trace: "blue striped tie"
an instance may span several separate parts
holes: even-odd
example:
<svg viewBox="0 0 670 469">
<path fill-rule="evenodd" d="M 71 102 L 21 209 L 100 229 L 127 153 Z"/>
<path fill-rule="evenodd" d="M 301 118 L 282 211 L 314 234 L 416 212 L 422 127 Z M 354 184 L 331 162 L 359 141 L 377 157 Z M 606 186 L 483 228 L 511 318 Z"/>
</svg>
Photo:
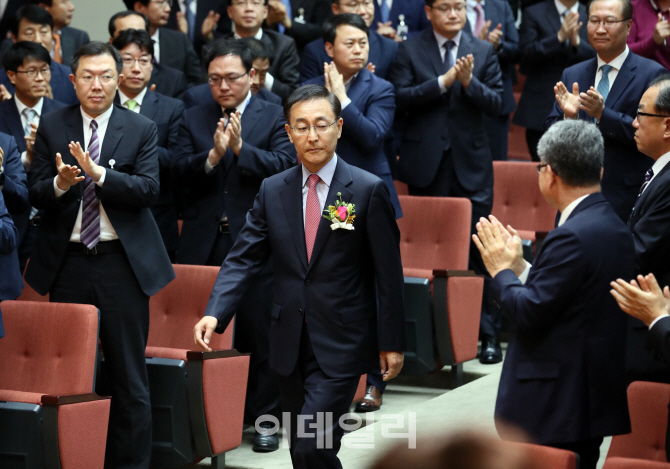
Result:
<svg viewBox="0 0 670 469">
<path fill-rule="evenodd" d="M 188 36 L 192 43 L 194 41 L 195 31 L 196 25 L 195 27 L 195 22 L 196 18 L 191 8 L 192 0 L 185 0 L 185 17 L 187 21 L 188 27 Z"/>
<path fill-rule="evenodd" d="M 610 89 L 609 77 L 608 75 L 610 71 L 611 71 L 613 67 L 609 65 L 605 65 L 601 66 L 602 76 L 600 81 L 597 87 L 597 91 L 603 98 L 603 102 L 606 102 Z M 596 118 L 594 118 L 594 122 L 598 122 Z"/>
<path fill-rule="evenodd" d="M 100 219 L 99 200 L 96 195 L 95 187 L 95 183 L 89 175 L 85 173 L 81 233 L 81 241 L 88 249 L 93 249 L 100 240 Z M 100 146 L 97 132 L 98 126 L 97 121 L 93 120 L 91 122 L 92 135 L 88 146 L 89 158 L 98 165 L 100 153 Z"/>
</svg>

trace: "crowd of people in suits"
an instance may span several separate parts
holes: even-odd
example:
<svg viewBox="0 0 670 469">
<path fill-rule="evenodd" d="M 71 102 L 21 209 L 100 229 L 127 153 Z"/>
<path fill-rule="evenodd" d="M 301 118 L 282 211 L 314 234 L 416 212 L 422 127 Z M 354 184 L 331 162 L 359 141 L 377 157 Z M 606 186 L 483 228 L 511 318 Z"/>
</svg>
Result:
<svg viewBox="0 0 670 469">
<path fill-rule="evenodd" d="M 601 263 L 594 276 L 632 277 L 633 273 L 655 274 L 662 286 L 670 284 L 665 261 L 665 167 L 668 151 L 648 119 L 667 124 L 670 111 L 665 98 L 670 51 L 667 47 L 669 0 L 593 0 L 587 7 L 576 0 L 546 0 L 516 4 L 503 0 L 150 0 L 123 0 L 127 8 L 109 18 L 109 42 L 91 42 L 88 33 L 69 26 L 75 8 L 70 0 L 0 1 L 0 189 L 0 301 L 17 298 L 26 282 L 53 301 L 96 304 L 101 310 L 101 338 L 111 378 L 112 414 L 109 446 L 117 466 L 142 467 L 148 464 L 151 420 L 144 353 L 148 331 L 148 298 L 174 278 L 173 263 L 221 266 L 237 244 L 250 243 L 248 222 L 272 224 L 269 213 L 250 212 L 261 196 L 263 211 L 281 209 L 282 197 L 262 198 L 265 180 L 312 158 L 326 147 L 300 148 L 290 108 L 303 109 L 304 101 L 336 98 L 339 108 L 331 103 L 334 122 L 308 121 L 307 138 L 336 132 L 337 164 L 327 178 L 373 189 L 356 167 L 373 174 L 383 182 L 383 197 L 397 220 L 403 214 L 393 180 L 406 182 L 410 196 L 467 197 L 472 204 L 470 268 L 486 277 L 481 312 L 482 364 L 500 363 L 502 314 L 524 306 L 505 295 L 507 285 L 482 250 L 487 230 L 506 230 L 487 220 L 493 205 L 493 160 L 506 160 L 511 122 L 524 128 L 531 156 L 550 188 L 602 188 L 602 195 L 581 194 L 591 202 L 571 211 L 575 219 L 603 220 L 608 232 L 633 231 L 634 248 L 620 239 L 601 244 L 618 253 L 617 262 L 608 268 L 588 249 L 582 254 L 568 238 L 580 235 L 581 223 L 531 270 L 530 284 L 544 284 L 543 275 L 556 276 L 553 265 L 574 256 L 587 266 Z M 269 293 L 287 271 L 287 259 L 257 254 L 264 261 L 242 297 L 228 297 L 230 285 L 220 284 L 217 331 L 226 325 L 236 307 L 235 348 L 252 354 L 245 415 L 248 421 L 281 413 L 280 390 L 297 386 L 278 376 L 271 327 L 281 312 Z M 563 160 L 552 159 L 556 124 L 573 120 L 594 124 L 564 131 L 559 137 L 602 149 L 602 181 L 591 154 L 591 179 L 571 178 Z M 670 381 L 670 369 L 644 350 L 649 324 L 631 319 L 627 331 L 626 382 L 638 379 Z M 619 418 L 614 424 L 594 431 L 556 432 L 528 424 L 528 432 L 553 446 L 627 430 Z M 381 371 L 368 370 L 368 387 L 357 411 L 379 410 L 387 379 Z M 278 449 L 277 436 L 259 431 L 253 444 L 256 452 Z M 563 372 L 527 369 L 508 380 L 553 379 Z M 619 295 L 651 292 L 647 279 L 620 287 Z M 518 70 L 527 78 L 518 105 L 513 94 Z M 305 352 L 298 332 L 299 352 L 320 356 L 318 337 Z M 405 341 L 390 334 L 389 350 L 401 351 Z M 325 373 L 336 377 L 342 370 L 318 360 Z M 501 407 L 500 415 L 514 421 L 515 405 Z M 550 290 L 536 301 L 553 300 L 560 290 Z M 595 298 L 587 292 L 576 313 Z M 294 171 L 285 184 L 299 183 L 300 175 Z M 375 289 L 361 279 L 359 283 L 367 295 Z M 234 279 L 240 265 L 225 270 Z M 398 242 L 390 233 L 387 247 Z M 570 204 L 554 203 L 563 212 Z"/>
</svg>

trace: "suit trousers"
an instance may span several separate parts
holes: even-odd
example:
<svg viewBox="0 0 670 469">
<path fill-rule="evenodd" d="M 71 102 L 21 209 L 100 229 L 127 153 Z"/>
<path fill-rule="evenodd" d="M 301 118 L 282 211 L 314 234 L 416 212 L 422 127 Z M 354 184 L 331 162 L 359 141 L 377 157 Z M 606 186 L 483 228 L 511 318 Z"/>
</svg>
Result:
<svg viewBox="0 0 670 469">
<path fill-rule="evenodd" d="M 290 413 L 290 428 L 283 428 L 288 433 L 293 469 L 341 469 L 342 465 L 337 457 L 344 431 L 339 422 L 341 417 L 348 413 L 361 376 L 341 378 L 332 378 L 325 374 L 320 368 L 313 351 L 306 323 L 303 323 L 298 361 L 294 370 L 288 377 L 279 376 L 279 385 L 283 410 Z"/>
<path fill-rule="evenodd" d="M 578 462 L 577 466 L 580 469 L 596 469 L 597 463 L 600 456 L 600 447 L 603 441 L 603 437 L 599 437 L 568 443 L 544 444 L 547 446 L 568 450 L 576 453 L 578 457 Z"/>
<path fill-rule="evenodd" d="M 508 145 L 510 125 L 510 118 L 509 114 L 493 117 L 485 115 L 485 125 L 492 157 L 493 161 L 506 161 L 508 158 Z"/>
<path fill-rule="evenodd" d="M 104 377 L 95 388 L 99 395 L 112 395 L 105 467 L 128 469 L 149 468 L 152 439 L 152 420 L 148 376 L 145 361 L 145 351 L 149 329 L 149 297 L 142 291 L 120 242 L 111 241 L 117 249 L 107 254 L 85 255 L 81 243 L 69 243 L 72 248 L 82 248 L 80 252 L 68 251 L 50 291 L 50 300 L 54 302 L 86 304 L 93 304 L 100 309 L 100 337 L 104 354 Z"/>
<path fill-rule="evenodd" d="M 539 141 L 544 133 L 544 131 L 540 131 L 531 129 L 526 129 L 526 140 L 527 144 L 531 157 L 532 161 L 540 162 L 540 159 L 537 150 L 537 146 Z"/>
<path fill-rule="evenodd" d="M 455 172 L 451 150 L 444 151 L 444 153 L 433 182 L 426 187 L 422 188 L 409 185 L 409 195 L 418 196 L 461 197 L 468 198 L 472 204 L 471 233 L 476 233 L 476 223 L 482 217 L 488 217 L 491 212 L 493 201 L 493 188 L 489 187 L 474 191 L 469 191 L 461 185 Z M 469 268 L 473 270 L 478 274 L 484 275 L 484 286 L 481 315 L 480 330 L 480 336 L 498 338 L 502 325 L 502 317 L 500 309 L 496 306 L 490 297 L 490 286 L 491 278 L 486 269 L 478 249 L 471 240 L 469 258 Z"/>
</svg>

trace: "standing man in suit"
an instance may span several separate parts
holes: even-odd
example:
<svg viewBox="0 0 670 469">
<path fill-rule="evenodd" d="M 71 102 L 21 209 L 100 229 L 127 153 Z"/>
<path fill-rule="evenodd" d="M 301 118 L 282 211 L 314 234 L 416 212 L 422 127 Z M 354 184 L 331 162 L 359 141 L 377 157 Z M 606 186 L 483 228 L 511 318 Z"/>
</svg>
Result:
<svg viewBox="0 0 670 469">
<path fill-rule="evenodd" d="M 278 374 L 283 410 L 290 413 L 290 448 L 293 468 L 341 468 L 337 455 L 343 433 L 339 420 L 348 411 L 361 374 L 380 367 L 385 381 L 395 377 L 402 367 L 405 342 L 402 290 L 403 280 L 399 249 L 399 232 L 386 185 L 376 176 L 348 164 L 334 153 L 342 129 L 341 106 L 335 95 L 318 85 L 307 85 L 296 90 L 285 103 L 286 130 L 303 164 L 264 181 L 237 241 L 222 267 L 203 318 L 194 328 L 195 342 L 206 350 L 213 331 L 222 331 L 230 322 L 252 280 L 263 268 L 268 258 L 272 256 L 275 272 L 270 341 L 270 366 Z M 353 229 L 332 229 L 335 219 L 328 220 L 321 215 L 338 201 L 353 205 L 338 219 L 345 227 L 353 224 Z M 327 424 L 312 422 L 320 412 L 325 412 Z"/>
<path fill-rule="evenodd" d="M 154 43 L 154 56 L 156 63 L 182 71 L 186 78 L 189 87 L 204 82 L 204 75 L 198 57 L 191 43 L 186 35 L 178 31 L 173 30 L 166 27 L 171 9 L 169 0 L 160 1 L 154 0 L 124 0 L 129 10 L 133 10 L 144 15 L 149 19 L 150 25 L 149 32 Z"/>
<path fill-rule="evenodd" d="M 515 66 L 519 57 L 519 37 L 512 11 L 507 0 L 471 0 L 466 2 L 468 23 L 466 27 L 476 36 L 491 43 L 496 53 L 502 71 L 503 89 L 503 106 L 501 115 L 494 117 L 486 116 L 486 127 L 493 160 L 507 160 L 508 138 L 510 127 L 510 114 L 515 111 L 516 104 L 514 96 L 513 87 L 516 80 L 516 70 Z"/>
<path fill-rule="evenodd" d="M 526 129 L 526 140 L 533 161 L 539 161 L 536 148 L 539 140 L 544 132 L 544 123 L 554 104 L 554 95 L 552 88 L 560 78 L 564 69 L 572 65 L 594 57 L 595 53 L 589 42 L 586 29 L 588 18 L 585 6 L 576 0 L 543 1 L 524 10 L 519 33 L 520 39 L 520 72 L 527 77 L 519 103 L 514 115 L 513 123 Z"/>
<path fill-rule="evenodd" d="M 149 88 L 163 95 L 180 99 L 186 90 L 187 85 L 185 76 L 183 72 L 179 70 L 153 62 L 152 67 L 152 71 L 149 83 Z M 134 11 L 127 10 L 115 14 L 110 19 L 108 26 L 110 37 L 110 44 L 119 35 L 121 31 L 128 29 L 150 30 L 150 24 L 148 18 L 144 15 Z M 151 88 L 155 85 L 155 89 Z"/>
<path fill-rule="evenodd" d="M 539 444 L 570 450 L 578 454 L 581 469 L 595 469 L 600 453 L 599 448 L 605 436 L 629 433 L 630 429 L 627 404 L 625 370 L 621 365 L 625 358 L 626 319 L 609 293 L 609 283 L 617 277 L 628 278 L 632 275 L 634 258 L 633 240 L 629 231 L 600 192 L 600 180 L 604 155 L 603 137 L 593 123 L 566 121 L 557 124 L 548 130 L 539 142 L 538 151 L 541 157 L 539 186 L 544 198 L 562 214 L 557 227 L 549 233 L 532 267 L 523 260 L 520 238 L 513 228 L 506 229 L 493 217 L 479 220 L 477 235 L 473 237 L 493 278 L 492 289 L 496 300 L 514 323 L 515 330 L 510 340 L 499 386 L 495 413 L 497 421 L 517 425 Z M 511 437 L 499 426 L 502 439 Z"/>
<path fill-rule="evenodd" d="M 268 8 L 266 0 L 232 0 L 227 10 L 228 14 L 234 25 L 234 33 L 224 36 L 227 39 L 233 38 L 237 39 L 249 37 L 253 37 L 263 42 L 273 60 L 266 74 L 265 89 L 279 95 L 284 101 L 292 91 L 298 86 L 299 74 L 298 68 L 300 60 L 294 39 L 285 35 L 261 27 L 268 13 Z"/>
<path fill-rule="evenodd" d="M 144 355 L 149 329 L 149 298 L 173 279 L 175 275 L 149 207 L 155 203 L 159 195 L 159 167 L 156 142 L 156 125 L 149 119 L 113 104 L 123 65 L 119 52 L 108 43 L 92 42 L 79 49 L 73 58 L 71 79 L 82 104 L 61 109 L 43 117 L 38 128 L 29 180 L 30 201 L 36 207 L 44 211 L 39 237 L 26 272 L 26 281 L 41 295 L 50 294 L 50 300 L 56 302 L 92 304 L 100 309 L 100 334 L 110 388 L 98 391 L 112 397 L 105 465 L 115 468 L 148 468 L 151 452 L 151 412 L 146 365 Z"/>
<path fill-rule="evenodd" d="M 148 88 L 152 69 L 153 44 L 149 35 L 145 30 L 130 29 L 122 31 L 111 44 L 120 52 L 124 64 L 123 69 L 124 80 L 120 82 L 115 102 L 138 114 L 145 116 L 157 125 L 157 149 L 160 172 L 160 195 L 157 202 L 150 208 L 160 231 L 164 244 L 172 262 L 175 262 L 179 233 L 173 186 L 173 178 L 171 170 L 171 153 L 176 151 L 177 135 L 185 108 L 181 101 L 153 92 Z"/>
<path fill-rule="evenodd" d="M 255 72 L 252 67 L 251 53 L 243 42 L 237 40 L 215 41 L 208 57 L 208 73 L 213 102 L 191 108 L 186 113 L 180 129 L 173 161 L 174 176 L 186 192 L 183 213 L 184 220 L 177 255 L 177 263 L 220 266 L 238 237 L 263 179 L 296 165 L 295 152 L 284 130 L 284 118 L 280 107 L 257 98 L 251 93 L 250 88 Z M 256 279 L 252 288 L 242 303 L 235 330 L 235 347 L 239 350 L 251 353 L 250 379 L 247 391 L 246 410 L 247 420 L 253 421 L 261 415 L 278 413 L 279 402 L 276 379 L 269 367 L 268 339 L 272 304 L 266 292 L 272 289 L 272 266 L 270 262 Z M 280 445 L 276 436 L 257 433 L 253 449 L 260 452 L 277 450 Z"/>
<path fill-rule="evenodd" d="M 393 40 L 383 37 L 374 30 L 370 30 L 369 37 L 369 67 L 379 78 L 386 79 L 397 52 L 398 44 Z M 326 52 L 324 39 L 320 38 L 310 43 L 305 47 L 300 66 L 300 81 L 303 82 L 322 75 L 324 63 L 330 63 L 332 59 Z M 355 13 L 362 17 L 369 29 L 373 23 L 375 9 L 373 0 L 360 1 L 332 0 L 332 10 L 335 15 L 350 13 Z"/>
<path fill-rule="evenodd" d="M 37 5 L 47 10 L 54 20 L 53 37 L 53 46 L 51 50 L 51 55 L 55 62 L 68 66 L 75 52 L 82 46 L 91 41 L 87 32 L 69 26 L 71 22 L 75 8 L 71 0 L 28 0 L 27 3 Z"/>
<path fill-rule="evenodd" d="M 3 258 L 11 255 L 18 245 L 18 236 L 17 231 L 9 214 L 5 205 L 2 193 L 0 191 L 0 266 Z M 20 272 L 13 274 L 9 271 L 3 270 L 3 274 L 0 278 L 0 292 L 4 289 L 4 283 L 11 281 L 18 275 L 20 281 Z M 4 337 L 5 333 L 2 320 L 2 314 L 0 310 L 0 338 Z"/>
<path fill-rule="evenodd" d="M 477 219 L 490 215 L 493 199 L 493 171 L 491 154 L 485 124 L 485 115 L 498 116 L 502 109 L 502 84 L 500 67 L 492 44 L 462 31 L 467 21 L 465 0 L 427 0 L 425 11 L 433 27 L 399 45 L 397 57 L 389 77 L 396 89 L 397 117 L 403 120 L 405 128 L 398 151 L 398 178 L 408 183 L 410 194 L 420 196 L 467 197 L 472 203 L 472 233 Z M 480 330 L 482 341 L 481 363 L 497 363 L 503 359 L 499 339 L 501 323 L 500 313 L 494 305 L 489 303 L 488 278 L 485 283 Z M 487 272 L 473 243 L 470 249 L 470 267 L 480 274 Z"/>
<path fill-rule="evenodd" d="M 632 7 L 630 0 L 594 0 L 590 5 L 588 28 L 589 40 L 597 53 L 597 58 L 569 67 L 564 71 L 560 81 L 555 87 L 555 105 L 546 122 L 546 127 L 563 118 L 579 119 L 596 122 L 605 140 L 605 158 L 602 185 L 603 196 L 611 203 L 615 211 L 624 222 L 629 218 L 646 171 L 651 167 L 653 160 L 639 152 L 635 144 L 633 122 L 641 96 L 657 76 L 668 72 L 660 64 L 632 53 L 625 42 L 631 27 Z"/>
<path fill-rule="evenodd" d="M 176 0 L 172 5 L 167 25 L 169 28 L 180 31 L 187 36 L 194 46 L 196 52 L 200 55 L 203 45 L 231 31 L 231 22 L 227 15 L 226 10 L 227 2 L 224 0 Z"/>
<path fill-rule="evenodd" d="M 430 29 L 431 23 L 424 13 L 425 2 L 421 0 L 369 0 L 375 3 L 374 20 L 372 29 L 383 36 L 398 42 L 415 35 L 426 29 Z M 402 23 L 407 29 L 403 32 L 402 26 L 400 30 L 402 34 L 398 34 L 400 23 L 402 15 Z"/>
<path fill-rule="evenodd" d="M 323 22 L 333 15 L 329 0 L 268 0 L 269 11 L 265 21 L 267 27 L 292 37 L 295 41 L 300 55 L 307 44 L 321 37 Z"/>
</svg>

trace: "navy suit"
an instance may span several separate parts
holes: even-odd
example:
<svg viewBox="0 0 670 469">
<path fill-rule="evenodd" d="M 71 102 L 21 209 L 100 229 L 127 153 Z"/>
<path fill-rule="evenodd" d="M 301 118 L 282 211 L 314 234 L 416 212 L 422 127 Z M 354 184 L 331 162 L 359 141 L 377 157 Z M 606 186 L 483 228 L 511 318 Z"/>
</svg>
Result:
<svg viewBox="0 0 670 469">
<path fill-rule="evenodd" d="M 219 14 L 220 18 L 213 32 L 215 38 L 231 31 L 231 21 L 227 14 L 227 6 L 229 2 L 222 0 L 198 0 L 196 6 L 195 25 L 193 41 L 193 46 L 198 54 L 205 42 L 202 35 L 202 24 L 211 10 Z M 167 26 L 178 31 L 177 19 L 176 14 L 181 11 L 179 2 L 174 2 L 169 17 Z"/>
<path fill-rule="evenodd" d="M 395 101 L 393 85 L 363 68 L 352 82 L 347 94 L 351 102 L 342 111 L 344 125 L 341 137 L 337 145 L 337 154 L 349 164 L 358 167 L 374 174 L 383 180 L 388 188 L 397 218 L 402 217 L 402 212 L 387 159 L 384 152 L 384 142 L 391 129 L 395 111 Z M 324 78 L 323 74 L 319 77 L 309 80 L 306 84 L 316 84 L 324 86 Z"/>
<path fill-rule="evenodd" d="M 166 66 L 159 64 L 153 64 L 153 68 L 150 81 L 148 86 L 156 85 L 156 92 L 160 93 L 165 96 L 181 99 L 182 95 L 186 91 L 187 85 L 185 76 L 182 71 Z"/>
<path fill-rule="evenodd" d="M 79 103 L 72 83 L 69 78 L 71 71 L 70 67 L 52 61 L 51 66 L 51 75 L 50 84 L 52 88 L 53 95 L 53 99 L 67 105 Z M 9 92 L 13 95 L 16 89 L 7 76 L 4 68 L 0 67 L 0 84 L 3 84 Z"/>
<path fill-rule="evenodd" d="M 375 65 L 375 74 L 381 78 L 386 79 L 392 64 L 395 58 L 398 47 L 398 43 L 390 39 L 384 37 L 373 31 L 369 32 L 369 56 L 368 61 Z M 332 59 L 327 54 L 325 48 L 325 43 L 323 39 L 317 39 L 306 46 L 304 50 L 300 65 L 300 81 L 304 82 L 313 78 L 324 75 L 323 63 L 331 63 Z"/>
<path fill-rule="evenodd" d="M 271 255 L 274 263 L 275 279 L 269 344 L 271 368 L 280 375 L 280 389 L 285 412 L 290 412 L 294 425 L 298 414 L 314 416 L 317 412 L 333 412 L 333 425 L 325 428 L 333 442 L 333 449 L 316 449 L 316 438 L 295 438 L 296 425 L 292 426 L 291 451 L 294 468 L 342 467 L 336 457 L 343 431 L 337 423 L 340 416 L 348 412 L 360 375 L 379 367 L 379 351 L 403 351 L 406 346 L 405 340 L 402 289 L 403 280 L 399 249 L 400 236 L 386 186 L 377 176 L 351 166 L 339 158 L 325 204 L 334 204 L 339 192 L 343 200 L 356 205 L 355 230 L 331 230 L 329 221 L 321 217 L 309 263 L 305 243 L 302 195 L 302 165 L 264 180 L 245 224 L 218 276 L 205 313 L 218 319 L 221 330 L 230 322 L 254 276 L 259 273 Z M 309 428 L 305 432 L 313 435 L 315 431 Z"/>
<path fill-rule="evenodd" d="M 163 27 L 159 29 L 160 58 L 159 62 L 161 65 L 173 68 L 183 72 L 189 86 L 205 82 L 205 75 L 201 67 L 199 59 L 194 49 L 187 36 L 178 31 Z"/>
<path fill-rule="evenodd" d="M 90 38 L 87 32 L 82 30 L 66 26 L 60 30 L 62 55 L 62 64 L 69 67 L 72 57 L 78 49 L 89 42 L 90 42 Z"/>
<path fill-rule="evenodd" d="M 211 90 L 208 84 L 203 84 L 192 87 L 183 94 L 182 99 L 186 108 L 189 108 L 206 104 L 214 103 L 215 101 L 212 95 Z M 281 106 L 282 102 L 280 97 L 264 88 L 261 88 L 255 96 L 260 99 L 268 102 L 274 104 Z"/>
<path fill-rule="evenodd" d="M 610 294 L 610 282 L 617 278 L 632 279 L 634 256 L 633 242 L 630 233 L 601 194 L 595 192 L 580 202 L 563 225 L 550 232 L 540 250 L 524 286 L 510 269 L 502 271 L 492 280 L 492 290 L 498 302 L 514 323 L 515 329 L 510 340 L 499 386 L 495 413 L 496 417 L 521 427 L 536 443 L 555 446 L 630 432 L 624 371 L 626 317 Z"/>
<path fill-rule="evenodd" d="M 18 244 L 18 238 L 17 231 L 9 214 L 5 206 L 2 193 L 0 191 L 0 268 L 3 274 L 0 278 L 0 294 L 5 287 L 4 284 L 14 282 L 16 277 L 22 282 L 20 272 L 12 273 L 12 271 L 6 269 L 2 259 L 9 257 L 15 251 Z M 0 338 L 4 337 L 5 333 L 3 325 L 1 309 L 0 311 Z"/>
<path fill-rule="evenodd" d="M 665 363 L 666 369 L 670 361 L 670 318 L 666 317 L 657 321 L 651 329 L 649 333 L 650 342 L 656 354 Z M 666 440 L 665 444 L 666 452 L 666 459 L 670 460 L 669 452 L 670 454 L 670 420 L 668 420 L 668 426 L 666 432 Z M 660 284 L 662 287 L 666 284 Z"/>
<path fill-rule="evenodd" d="M 411 37 L 426 29 L 431 29 L 431 24 L 426 15 L 424 8 L 426 4 L 424 0 L 394 0 L 389 15 L 389 19 L 393 28 L 397 29 L 399 22 L 399 15 L 404 14 L 404 22 L 408 29 L 407 37 Z M 371 29 L 377 30 L 377 23 L 382 21 L 380 7 L 377 0 L 373 0 L 375 4 L 374 19 Z"/>
<path fill-rule="evenodd" d="M 646 173 L 654 161 L 638 151 L 634 138 L 635 129 L 631 126 L 636 114 L 640 99 L 653 79 L 668 71 L 658 63 L 635 54 L 631 51 L 621 67 L 607 97 L 604 110 L 599 125 L 605 144 L 604 172 L 601 185 L 603 195 L 612 205 L 615 211 L 624 222 L 628 220 Z M 584 92 L 596 84 L 597 58 L 566 68 L 560 80 L 571 90 L 574 82 L 578 82 L 580 92 Z M 563 114 L 554 98 L 554 107 L 546 122 L 546 127 L 563 118 Z M 585 111 L 579 110 L 579 119 L 593 122 L 593 118 L 587 115 Z"/>
</svg>

